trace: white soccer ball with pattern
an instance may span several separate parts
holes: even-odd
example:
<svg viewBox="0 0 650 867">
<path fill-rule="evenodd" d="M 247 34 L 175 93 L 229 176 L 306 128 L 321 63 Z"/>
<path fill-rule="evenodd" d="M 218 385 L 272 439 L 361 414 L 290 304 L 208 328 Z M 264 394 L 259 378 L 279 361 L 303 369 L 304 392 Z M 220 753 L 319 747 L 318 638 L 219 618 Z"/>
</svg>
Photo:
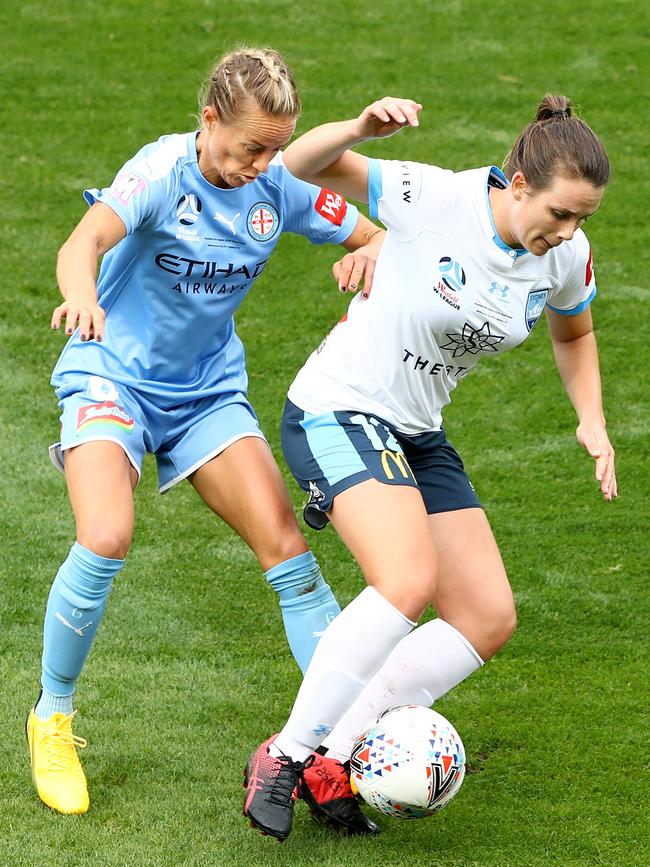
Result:
<svg viewBox="0 0 650 867">
<path fill-rule="evenodd" d="M 448 803 L 460 788 L 465 774 L 465 752 L 461 739 L 454 728 L 442 715 L 431 709 L 415 705 L 405 705 L 386 710 L 368 725 L 356 740 L 351 757 L 351 785 L 367 803 L 385 814 L 407 819 L 422 818 L 435 813 Z"/>
</svg>

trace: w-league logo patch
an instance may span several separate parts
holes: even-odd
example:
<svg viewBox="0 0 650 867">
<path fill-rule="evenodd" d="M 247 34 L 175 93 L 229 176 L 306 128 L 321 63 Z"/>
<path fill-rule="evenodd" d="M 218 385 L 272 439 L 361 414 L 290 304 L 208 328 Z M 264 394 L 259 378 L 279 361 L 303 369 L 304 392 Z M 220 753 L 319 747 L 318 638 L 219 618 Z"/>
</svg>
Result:
<svg viewBox="0 0 650 867">
<path fill-rule="evenodd" d="M 441 275 L 442 282 L 451 290 L 458 292 L 462 289 L 466 282 L 466 276 L 464 270 L 460 264 L 447 255 L 440 258 L 438 267 Z"/>
<path fill-rule="evenodd" d="M 438 266 L 440 277 L 433 287 L 434 293 L 456 310 L 460 310 L 460 292 L 466 283 L 466 275 L 463 268 L 460 263 L 455 261 L 450 256 L 442 256 L 439 261 Z"/>
<path fill-rule="evenodd" d="M 202 210 L 202 203 L 199 197 L 193 194 L 182 195 L 177 204 L 177 216 L 180 223 L 185 226 L 192 225 L 197 221 Z"/>
</svg>

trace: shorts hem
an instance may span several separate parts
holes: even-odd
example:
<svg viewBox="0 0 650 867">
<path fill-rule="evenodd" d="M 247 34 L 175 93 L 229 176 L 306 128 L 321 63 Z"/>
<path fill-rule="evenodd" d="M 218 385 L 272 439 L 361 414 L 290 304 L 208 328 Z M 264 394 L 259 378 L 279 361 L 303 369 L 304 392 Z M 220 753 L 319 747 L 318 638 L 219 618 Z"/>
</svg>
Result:
<svg viewBox="0 0 650 867">
<path fill-rule="evenodd" d="M 186 478 L 212 459 L 217 456 L 234 443 L 241 439 L 249 437 L 259 438 L 266 442 L 266 438 L 262 432 L 246 431 L 237 434 L 224 442 L 196 462 L 189 468 L 183 471 L 162 485 L 158 485 L 158 491 L 161 495 L 165 493 L 178 483 Z"/>
<path fill-rule="evenodd" d="M 141 469 L 123 442 L 115 438 L 104 436 L 97 436 L 82 439 L 75 443 L 62 446 L 61 442 L 55 442 L 48 447 L 48 451 L 51 462 L 58 471 L 64 474 L 64 467 L 63 452 L 69 449 L 91 442 L 96 442 L 105 441 L 112 442 L 121 447 L 130 463 L 137 473 L 139 482 L 141 475 Z"/>
<path fill-rule="evenodd" d="M 464 504 L 443 507 L 441 508 L 436 507 L 434 510 L 430 510 L 425 501 L 425 507 L 428 514 L 440 514 L 446 512 L 451 512 L 474 508 L 485 510 L 480 502 L 471 502 Z"/>
</svg>

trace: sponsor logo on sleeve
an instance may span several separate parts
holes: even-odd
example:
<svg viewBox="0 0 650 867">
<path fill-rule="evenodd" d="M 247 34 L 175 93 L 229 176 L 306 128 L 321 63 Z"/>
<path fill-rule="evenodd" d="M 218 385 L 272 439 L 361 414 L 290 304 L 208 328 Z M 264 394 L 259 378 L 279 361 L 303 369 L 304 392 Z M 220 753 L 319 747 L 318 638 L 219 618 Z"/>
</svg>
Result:
<svg viewBox="0 0 650 867">
<path fill-rule="evenodd" d="M 593 257 L 592 252 L 590 247 L 588 259 L 586 264 L 585 279 L 585 286 L 589 286 L 594 278 Z"/>
<path fill-rule="evenodd" d="M 111 192 L 116 199 L 123 205 L 127 205 L 133 196 L 140 193 L 146 187 L 146 182 L 141 176 L 130 174 L 122 174 L 117 177 L 111 187 Z"/>
<path fill-rule="evenodd" d="M 112 401 L 104 401 L 104 402 L 83 406 L 79 409 L 77 417 L 77 436 L 98 425 L 110 425 L 115 428 L 119 428 L 127 433 L 131 433 L 134 427 L 134 420 L 127 412 Z"/>
<path fill-rule="evenodd" d="M 250 208 L 247 217 L 247 228 L 250 236 L 255 240 L 265 242 L 271 240 L 277 233 L 280 227 L 280 218 L 277 210 L 271 203 L 265 202 L 258 202 Z"/>
<path fill-rule="evenodd" d="M 401 184 L 402 188 L 402 199 L 405 204 L 411 204 L 412 184 L 410 169 L 408 163 L 403 163 L 401 166 L 401 175 L 402 179 Z"/>
<path fill-rule="evenodd" d="M 337 226 L 341 226 L 347 211 L 347 203 L 344 197 L 330 190 L 322 188 L 315 204 L 315 209 L 319 214 L 332 223 Z"/>
</svg>

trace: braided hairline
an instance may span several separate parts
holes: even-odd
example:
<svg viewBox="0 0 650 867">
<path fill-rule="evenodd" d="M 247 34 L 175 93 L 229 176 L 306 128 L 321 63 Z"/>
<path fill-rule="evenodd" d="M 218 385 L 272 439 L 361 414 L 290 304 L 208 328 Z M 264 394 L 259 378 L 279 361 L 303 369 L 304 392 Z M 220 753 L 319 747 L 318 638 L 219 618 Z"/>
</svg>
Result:
<svg viewBox="0 0 650 867">
<path fill-rule="evenodd" d="M 248 99 L 270 114 L 286 117 L 295 117 L 300 113 L 301 105 L 293 77 L 281 55 L 273 50 L 242 47 L 227 54 L 217 63 L 204 90 L 201 104 L 213 106 L 224 120 L 232 122 Z"/>
</svg>

